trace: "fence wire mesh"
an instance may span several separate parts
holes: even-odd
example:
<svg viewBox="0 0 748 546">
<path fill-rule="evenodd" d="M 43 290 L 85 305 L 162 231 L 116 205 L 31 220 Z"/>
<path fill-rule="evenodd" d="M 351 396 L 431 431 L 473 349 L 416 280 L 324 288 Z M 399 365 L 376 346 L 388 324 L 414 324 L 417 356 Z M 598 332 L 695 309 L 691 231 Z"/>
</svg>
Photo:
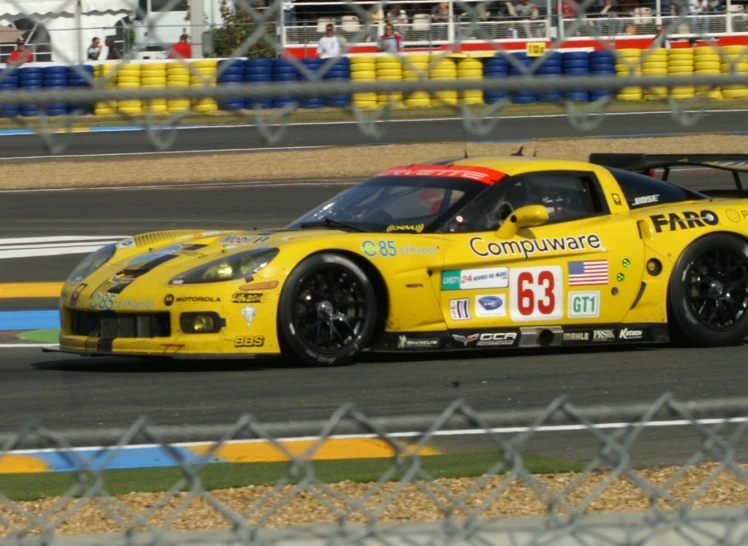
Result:
<svg viewBox="0 0 748 546">
<path fill-rule="evenodd" d="M 306 39 L 293 13 L 293 3 L 276 0 L 266 3 L 243 0 L 223 3 L 231 22 L 207 21 L 204 2 L 190 2 L 190 20 L 182 23 L 193 32 L 193 39 L 213 57 L 221 53 L 221 62 L 212 66 L 177 58 L 184 73 L 170 66 L 163 77 L 151 71 L 147 79 L 133 80 L 135 61 L 153 54 L 153 44 L 168 44 L 175 25 L 167 16 L 186 2 L 182 0 L 163 0 L 160 12 L 144 13 L 142 1 L 118 0 L 111 5 L 145 23 L 146 41 L 132 39 L 128 19 L 117 28 L 123 50 L 120 61 L 94 61 L 95 72 L 80 63 L 85 39 L 95 30 L 73 27 L 83 19 L 68 17 L 72 23 L 44 46 L 58 63 L 69 65 L 74 88 L 15 88 L 9 83 L 18 73 L 10 67 L 0 73 L 0 109 L 37 108 L 38 116 L 18 119 L 41 132 L 53 151 L 64 149 L 64 132 L 93 110 L 115 116 L 124 123 L 147 127 L 145 134 L 156 149 L 169 149 L 174 143 L 173 135 L 157 129 L 179 125 L 194 112 L 209 112 L 231 102 L 230 115 L 259 127 L 269 145 L 281 140 L 283 132 L 266 129 L 285 125 L 306 100 L 314 99 L 350 112 L 366 134 L 378 137 L 372 120 L 387 120 L 397 108 L 418 104 L 445 107 L 463 119 L 467 135 L 488 135 L 504 108 L 519 94 L 533 94 L 539 100 L 560 105 L 578 130 L 594 128 L 616 100 L 662 100 L 679 123 L 689 126 L 700 119 L 692 113 L 712 107 L 717 97 L 748 98 L 748 49 L 742 46 L 718 47 L 717 37 L 742 31 L 746 15 L 729 1 L 717 11 L 696 13 L 688 0 L 672 0 L 669 11 L 658 1 L 655 15 L 649 7 L 612 17 L 601 10 L 597 0 L 547 2 L 547 8 L 531 10 L 524 20 L 513 3 L 508 18 L 492 21 L 483 2 L 476 0 L 450 0 L 443 19 L 417 15 L 395 29 L 405 33 L 404 50 L 384 57 L 397 58 L 371 78 L 337 78 L 343 58 L 351 70 L 360 58 L 374 55 L 355 53 L 358 46 L 373 46 L 384 26 L 397 20 L 383 16 L 386 2 L 342 0 L 334 4 L 349 15 L 331 19 L 343 40 L 341 52 L 314 66 L 287 53 Z M 239 81 L 225 77 L 235 66 L 228 60 L 259 56 L 285 57 L 297 76 L 283 81 Z M 583 49 L 611 52 L 616 69 L 557 72 L 559 52 L 574 51 L 573 39 L 585 38 Z M 615 46 L 625 28 L 655 41 L 640 51 Z M 80 14 L 90 3 L 77 0 L 50 0 L 58 14 Z M 505 37 L 522 31 L 529 51 L 538 46 L 529 57 L 518 56 Z M 25 20 L 35 20 L 34 2 L 7 0 Z M 487 56 L 503 65 L 499 71 L 479 73 L 476 63 Z M 693 38 L 703 47 L 667 49 L 670 38 L 683 45 Z M 167 82 L 167 71 L 178 75 L 173 84 Z M 363 66 L 358 75 L 379 69 Z M 654 35 L 656 25 L 662 25 L 662 33 Z M 62 115 L 60 105 L 72 105 Z M 478 43 L 482 56 L 473 55 Z M 311 52 L 317 43 L 306 43 Z M 583 101 L 577 96 L 591 92 Z M 323 36 L 314 28 L 314 38 Z"/>
<path fill-rule="evenodd" d="M 0 544 L 106 544 L 117 543 L 158 544 L 291 544 L 296 542 L 334 544 L 617 544 L 745 544 L 748 539 L 748 452 L 745 432 L 748 425 L 748 399 L 682 403 L 667 393 L 651 404 L 580 408 L 561 397 L 541 411 L 476 412 L 467 402 L 458 399 L 437 416 L 372 418 L 352 405 L 342 406 L 323 422 L 264 424 L 251 415 L 244 415 L 231 427 L 158 427 L 143 417 L 126 430 L 54 432 L 34 423 L 0 437 Z M 122 475 L 123 462 L 135 448 L 148 451 L 136 466 L 156 466 L 153 461 L 162 460 L 172 473 L 160 475 L 151 468 Z M 35 474 L 34 458 L 56 462 L 47 474 Z M 353 445 L 357 454 L 372 460 L 345 461 L 341 453 Z M 250 462 L 214 466 L 227 460 Z M 577 457 L 578 461 L 560 460 L 560 455 Z"/>
</svg>

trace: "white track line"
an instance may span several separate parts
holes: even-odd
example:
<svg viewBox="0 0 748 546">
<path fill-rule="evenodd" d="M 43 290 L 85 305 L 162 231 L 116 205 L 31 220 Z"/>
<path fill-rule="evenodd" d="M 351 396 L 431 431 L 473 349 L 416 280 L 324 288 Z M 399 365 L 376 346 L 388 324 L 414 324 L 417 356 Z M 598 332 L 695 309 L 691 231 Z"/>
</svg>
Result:
<svg viewBox="0 0 748 546">
<path fill-rule="evenodd" d="M 103 242 L 112 240 L 117 241 L 125 238 L 128 236 L 48 236 L 46 237 L 32 237 L 10 238 L 0 238 L 0 247 L 4 245 L 31 245 L 53 243 L 48 246 L 62 246 L 62 243 L 81 243 L 85 241 L 101 241 Z"/>
<path fill-rule="evenodd" d="M 0 349 L 7 349 L 28 348 L 59 347 L 59 344 L 53 343 L 20 343 L 16 344 L 0 344 Z"/>
<path fill-rule="evenodd" d="M 132 157 L 145 156 L 168 155 L 176 155 L 220 153 L 280 151 L 298 150 L 328 148 L 332 146 L 289 146 L 287 147 L 242 148 L 238 149 L 194 150 L 179 151 L 173 150 L 141 152 L 107 153 L 95 154 L 85 154 L 29 156 L 0 157 L 0 161 L 44 160 L 57 161 L 68 159 L 85 159 L 115 157 Z"/>
<path fill-rule="evenodd" d="M 631 428 L 635 427 L 648 428 L 659 428 L 685 426 L 694 424 L 709 425 L 726 423 L 731 424 L 748 422 L 748 417 L 740 418 L 717 419 L 685 420 L 657 421 L 633 424 L 624 422 L 599 424 L 588 427 L 584 425 L 550 425 L 535 427 L 514 427 L 492 428 L 488 432 L 497 434 L 527 432 L 531 431 L 542 432 L 553 432 L 586 431 L 592 428 L 603 430 Z M 486 435 L 487 431 L 483 429 L 436 431 L 431 436 L 436 438 L 443 437 Z M 325 439 L 376 439 L 381 437 L 375 434 L 365 434 L 357 435 L 331 435 Z M 421 432 L 387 433 L 388 438 L 418 438 L 424 434 Z M 278 438 L 277 442 L 290 442 L 313 441 L 320 440 L 315 436 L 305 436 L 302 437 Z M 222 445 L 239 444 L 267 443 L 265 439 L 249 439 L 224 441 Z M 9 452 L 15 454 L 51 453 L 60 451 L 54 447 L 49 449 L 21 450 Z M 160 447 L 159 444 L 124 445 L 118 449 L 124 450 L 141 449 Z M 215 443 L 210 441 L 196 442 L 175 443 L 170 445 L 176 447 L 192 447 Z M 70 451 L 104 450 L 109 449 L 103 446 L 70 448 Z"/>
</svg>

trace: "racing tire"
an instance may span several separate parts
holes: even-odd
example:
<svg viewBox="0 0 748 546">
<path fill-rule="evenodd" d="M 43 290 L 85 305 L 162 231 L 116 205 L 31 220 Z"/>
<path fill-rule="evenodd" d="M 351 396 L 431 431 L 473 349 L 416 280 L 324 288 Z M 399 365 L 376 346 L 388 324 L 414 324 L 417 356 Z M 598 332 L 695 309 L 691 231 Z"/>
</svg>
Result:
<svg viewBox="0 0 748 546">
<path fill-rule="evenodd" d="M 715 234 L 701 238 L 689 246 L 680 256 L 673 269 L 668 291 L 669 323 L 671 338 L 676 344 L 710 347 L 740 345 L 748 334 L 748 242 L 736 236 L 727 234 Z"/>
<path fill-rule="evenodd" d="M 298 265 L 291 273 L 283 289 L 279 303 L 278 318 L 279 337 L 282 355 L 289 360 L 311 366 L 322 367 L 342 366 L 353 362 L 372 340 L 377 324 L 378 312 L 376 290 L 363 269 L 351 260 L 339 254 L 325 253 L 309 257 Z"/>
</svg>

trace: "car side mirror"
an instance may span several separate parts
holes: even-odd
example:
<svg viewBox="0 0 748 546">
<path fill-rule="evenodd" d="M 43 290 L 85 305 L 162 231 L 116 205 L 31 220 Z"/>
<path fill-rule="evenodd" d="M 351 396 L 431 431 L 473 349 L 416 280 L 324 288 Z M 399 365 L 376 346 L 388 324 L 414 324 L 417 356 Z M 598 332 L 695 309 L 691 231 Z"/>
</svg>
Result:
<svg viewBox="0 0 748 546">
<path fill-rule="evenodd" d="M 507 239 L 514 237 L 520 229 L 542 225 L 549 220 L 549 215 L 547 209 L 542 205 L 528 205 L 517 209 L 508 216 L 496 233 L 498 238 Z"/>
</svg>

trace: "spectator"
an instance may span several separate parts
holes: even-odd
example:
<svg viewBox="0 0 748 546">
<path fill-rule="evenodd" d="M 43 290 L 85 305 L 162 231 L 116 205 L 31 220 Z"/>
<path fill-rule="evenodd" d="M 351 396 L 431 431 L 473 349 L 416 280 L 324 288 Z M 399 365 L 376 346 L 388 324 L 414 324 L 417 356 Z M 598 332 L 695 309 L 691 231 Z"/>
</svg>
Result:
<svg viewBox="0 0 748 546">
<path fill-rule="evenodd" d="M 390 23 L 385 23 L 385 33 L 379 38 L 377 51 L 389 53 L 397 53 L 402 51 L 402 40 L 399 34 L 395 33 L 393 25 Z"/>
<path fill-rule="evenodd" d="M 433 23 L 449 23 L 449 10 L 447 2 L 441 2 L 431 10 L 431 18 Z"/>
<path fill-rule="evenodd" d="M 621 25 L 615 19 L 617 16 L 617 9 L 612 0 L 604 0 L 604 6 L 597 16 L 608 20 L 598 22 L 598 33 L 602 36 L 616 36 L 620 34 L 622 30 Z"/>
<path fill-rule="evenodd" d="M 33 62 L 33 56 L 30 50 L 27 49 L 24 39 L 18 39 L 17 44 L 17 49 L 10 54 L 8 58 L 8 64 L 15 67 L 23 65 L 24 63 Z"/>
<path fill-rule="evenodd" d="M 170 59 L 192 59 L 192 48 L 188 41 L 190 37 L 186 34 L 182 34 L 178 43 L 174 44 L 171 48 L 168 57 Z"/>
<path fill-rule="evenodd" d="M 662 24 L 656 24 L 655 27 L 655 34 L 652 46 L 652 48 L 663 48 L 670 49 L 670 41 L 664 33 L 664 28 Z"/>
<path fill-rule="evenodd" d="M 122 59 L 122 53 L 116 45 L 112 37 L 107 37 L 105 43 L 108 48 L 107 60 L 118 60 Z"/>
<path fill-rule="evenodd" d="M 441 2 L 432 8 L 431 13 L 431 22 L 436 24 L 432 32 L 434 35 L 433 37 L 440 40 L 444 40 L 448 37 L 447 24 L 450 20 L 449 11 L 449 7 L 447 2 Z"/>
<path fill-rule="evenodd" d="M 102 47 L 99 37 L 94 37 L 90 46 L 87 51 L 87 59 L 94 61 L 98 61 L 101 53 Z"/>
<path fill-rule="evenodd" d="M 327 24 L 326 29 L 326 35 L 320 38 L 317 49 L 317 52 L 321 58 L 335 57 L 339 57 L 341 53 L 341 45 L 339 39 L 334 33 L 334 24 Z"/>
<path fill-rule="evenodd" d="M 538 6 L 530 2 L 530 0 L 519 0 L 519 2 L 513 6 L 514 14 L 521 19 L 538 19 L 540 15 Z M 523 23 L 521 26 L 524 32 L 526 38 L 531 38 L 535 37 L 533 30 L 529 23 Z"/>
<path fill-rule="evenodd" d="M 408 17 L 406 12 L 402 10 L 400 5 L 394 5 L 391 10 L 387 15 L 387 21 L 391 23 L 397 32 L 403 33 L 401 32 L 407 25 L 408 21 Z"/>
<path fill-rule="evenodd" d="M 707 34 L 709 31 L 709 19 L 706 15 L 709 9 L 709 0 L 689 0 L 688 5 L 689 14 L 691 17 L 691 32 L 698 34 Z"/>
<path fill-rule="evenodd" d="M 295 26 L 297 21 L 294 2 L 296 0 L 284 0 L 283 5 L 283 18 L 285 26 Z"/>
</svg>

